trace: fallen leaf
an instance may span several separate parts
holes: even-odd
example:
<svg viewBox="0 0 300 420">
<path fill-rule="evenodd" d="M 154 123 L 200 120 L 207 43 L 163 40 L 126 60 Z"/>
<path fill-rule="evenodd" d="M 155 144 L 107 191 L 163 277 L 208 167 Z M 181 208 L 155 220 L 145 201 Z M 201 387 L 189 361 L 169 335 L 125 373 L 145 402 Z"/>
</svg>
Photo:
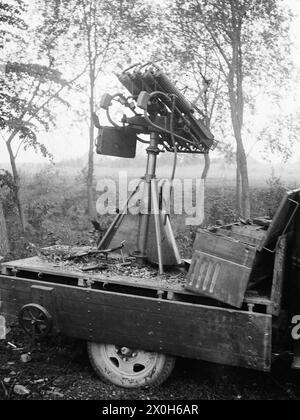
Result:
<svg viewBox="0 0 300 420">
<path fill-rule="evenodd" d="M 15 394 L 20 395 L 29 395 L 30 393 L 30 392 L 25 386 L 17 384 L 17 385 L 14 386 L 14 390 L 13 388 Z"/>
<path fill-rule="evenodd" d="M 20 357 L 20 359 L 22 363 L 26 363 L 30 362 L 32 358 L 31 357 L 30 353 L 25 353 L 27 354 L 22 354 Z"/>
</svg>

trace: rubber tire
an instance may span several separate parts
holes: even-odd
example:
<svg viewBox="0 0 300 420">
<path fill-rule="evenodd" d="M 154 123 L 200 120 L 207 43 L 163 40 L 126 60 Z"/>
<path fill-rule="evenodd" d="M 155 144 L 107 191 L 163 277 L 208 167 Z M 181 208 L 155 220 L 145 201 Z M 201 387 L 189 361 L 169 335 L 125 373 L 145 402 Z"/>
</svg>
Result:
<svg viewBox="0 0 300 420">
<path fill-rule="evenodd" d="M 106 345 L 104 344 L 92 342 L 88 342 L 87 345 L 88 354 L 91 365 L 99 378 L 104 382 L 116 385 L 123 388 L 143 388 L 156 387 L 162 384 L 171 374 L 175 365 L 176 358 L 172 356 L 156 353 L 158 361 L 152 369 L 151 373 L 147 373 L 146 377 L 142 379 L 127 378 L 116 373 L 111 370 L 110 367 L 102 357 L 99 357 L 99 351 L 101 347 Z"/>
</svg>

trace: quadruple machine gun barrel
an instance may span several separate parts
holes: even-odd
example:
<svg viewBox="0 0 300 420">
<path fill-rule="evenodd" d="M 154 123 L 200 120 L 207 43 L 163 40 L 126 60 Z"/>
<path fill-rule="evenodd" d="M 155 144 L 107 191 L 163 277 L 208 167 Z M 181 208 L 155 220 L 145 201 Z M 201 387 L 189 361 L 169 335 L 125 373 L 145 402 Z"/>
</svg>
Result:
<svg viewBox="0 0 300 420">
<path fill-rule="evenodd" d="M 120 150 L 120 157 L 135 157 L 134 149 L 140 134 L 158 133 L 160 143 L 166 151 L 182 153 L 202 153 L 206 154 L 215 147 L 216 142 L 212 134 L 202 121 L 201 114 L 191 103 L 159 67 L 152 63 L 143 66 L 135 65 L 117 75 L 120 82 L 129 91 L 130 95 L 127 99 L 123 94 L 111 95 L 107 94 L 103 96 L 100 106 L 106 110 L 113 127 L 101 131 L 97 150 L 98 154 L 110 154 L 110 148 L 104 146 L 108 143 L 115 143 L 122 142 L 123 147 L 114 147 Z M 131 117 L 124 116 L 121 123 L 115 123 L 110 115 L 109 108 L 115 100 L 132 110 L 135 115 Z M 124 148 L 124 143 L 127 143 L 128 154 Z M 101 148 L 102 142 L 104 147 Z"/>
</svg>

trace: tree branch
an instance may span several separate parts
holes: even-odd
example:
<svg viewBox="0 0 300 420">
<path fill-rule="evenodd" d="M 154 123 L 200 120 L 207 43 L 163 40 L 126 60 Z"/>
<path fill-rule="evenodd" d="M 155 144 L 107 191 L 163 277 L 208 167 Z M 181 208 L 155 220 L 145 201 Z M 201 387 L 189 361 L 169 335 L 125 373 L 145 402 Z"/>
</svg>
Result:
<svg viewBox="0 0 300 420">
<path fill-rule="evenodd" d="M 111 20 L 109 28 L 109 32 L 105 47 L 103 48 L 101 52 L 98 56 L 97 58 L 99 58 L 101 54 L 102 55 L 102 59 L 98 66 L 97 65 L 98 69 L 96 73 L 96 79 L 97 79 L 102 70 L 102 67 L 107 56 L 109 48 L 111 43 L 112 33 L 113 33 L 112 28 L 112 22 Z"/>
<path fill-rule="evenodd" d="M 231 64 L 230 61 L 226 55 L 225 52 L 221 46 L 212 30 L 209 28 L 208 24 L 206 24 L 203 20 L 203 24 L 206 30 L 212 39 L 217 48 L 227 65 L 229 69 L 231 68 Z M 197 5 L 204 20 L 205 18 L 200 2 L 199 4 L 199 0 L 197 0 Z"/>
<path fill-rule="evenodd" d="M 66 88 L 66 86 L 70 86 L 72 84 L 76 81 L 85 73 L 87 66 L 86 66 L 82 72 L 73 78 L 73 79 L 62 86 L 49 98 L 42 104 L 30 118 L 26 121 L 27 123 L 29 122 L 42 110 L 53 100 L 58 97 L 62 90 Z"/>
<path fill-rule="evenodd" d="M 25 140 L 23 140 L 25 139 L 21 140 L 21 142 L 20 142 L 16 152 L 14 155 L 14 159 L 16 159 L 19 153 L 21 147 Z"/>
<path fill-rule="evenodd" d="M 210 121 L 212 118 L 212 117 L 215 107 L 217 99 L 219 93 L 219 89 L 220 79 L 221 77 L 219 72 L 219 76 L 218 78 L 216 87 L 214 92 L 214 96 L 213 98 L 210 112 L 209 117 Z"/>
<path fill-rule="evenodd" d="M 216 37 L 213 33 L 204 22 L 204 25 L 206 29 L 210 35 L 218 50 L 222 56 L 228 67 L 230 69 L 232 66 L 229 59 L 228 58 L 225 53 L 218 41 Z"/>
</svg>

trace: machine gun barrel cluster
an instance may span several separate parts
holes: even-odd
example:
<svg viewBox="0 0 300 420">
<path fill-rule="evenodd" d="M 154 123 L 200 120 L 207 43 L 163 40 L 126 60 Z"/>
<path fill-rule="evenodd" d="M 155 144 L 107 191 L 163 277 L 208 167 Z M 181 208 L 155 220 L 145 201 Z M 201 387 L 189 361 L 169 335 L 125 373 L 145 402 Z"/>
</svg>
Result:
<svg viewBox="0 0 300 420">
<path fill-rule="evenodd" d="M 106 109 L 109 121 L 114 125 L 108 130 L 103 129 L 99 137 L 98 154 L 110 154 L 103 151 L 107 149 L 100 147 L 108 142 L 124 142 L 124 137 L 129 144 L 134 146 L 139 134 L 149 134 L 155 131 L 159 136 L 159 142 L 166 151 L 184 153 L 201 153 L 206 154 L 217 145 L 212 134 L 202 121 L 200 113 L 172 82 L 168 77 L 159 67 L 152 63 L 144 65 L 135 65 L 117 75 L 119 80 L 131 95 L 127 98 L 121 94 L 114 95 L 104 94 L 100 106 Z M 109 108 L 114 100 L 129 108 L 135 115 L 131 117 L 124 116 L 120 125 L 114 122 L 110 115 Z M 135 153 L 125 153 L 120 153 L 120 157 L 134 157 Z M 138 114 L 137 108 L 143 112 Z"/>
</svg>

